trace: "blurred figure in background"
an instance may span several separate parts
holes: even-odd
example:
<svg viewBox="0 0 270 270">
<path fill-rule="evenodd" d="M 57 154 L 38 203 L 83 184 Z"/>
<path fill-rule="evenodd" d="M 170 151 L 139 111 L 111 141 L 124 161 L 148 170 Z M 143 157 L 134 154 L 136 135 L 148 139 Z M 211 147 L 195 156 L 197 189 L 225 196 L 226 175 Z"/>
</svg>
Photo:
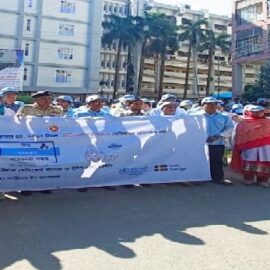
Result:
<svg viewBox="0 0 270 270">
<path fill-rule="evenodd" d="M 14 87 L 6 87 L 1 90 L 4 107 L 4 115 L 8 115 L 13 116 L 20 112 L 23 108 L 24 107 L 24 103 L 20 101 L 16 101 L 18 93 L 17 89 Z"/>
<path fill-rule="evenodd" d="M 243 184 L 248 185 L 253 185 L 256 181 L 259 186 L 266 187 L 270 186 L 268 183 L 270 175 L 270 119 L 266 118 L 264 111 L 264 106 L 248 105 L 244 109 L 244 119 L 237 125 L 233 139 L 233 156 L 231 165 L 233 169 L 243 174 Z"/>
<path fill-rule="evenodd" d="M 61 107 L 62 107 L 64 115 L 64 116 L 71 117 L 72 117 L 74 113 L 73 104 L 73 98 L 71 96 L 67 96 L 63 95 L 62 96 L 58 96 L 56 99 L 56 104 Z"/>
</svg>

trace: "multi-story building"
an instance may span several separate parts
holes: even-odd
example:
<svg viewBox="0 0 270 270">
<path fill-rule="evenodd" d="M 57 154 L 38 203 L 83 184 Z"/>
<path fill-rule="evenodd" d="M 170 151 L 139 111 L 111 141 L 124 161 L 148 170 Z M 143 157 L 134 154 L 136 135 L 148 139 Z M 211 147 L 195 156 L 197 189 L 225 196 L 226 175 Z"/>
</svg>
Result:
<svg viewBox="0 0 270 270">
<path fill-rule="evenodd" d="M 100 15 L 103 7 L 101 1 L 97 0 L 93 1 L 83 0 L 11 0 L 13 1 L 0 0 L 0 21 L 1 25 L 0 34 L 0 39 L 1 49 L 23 49 L 25 61 L 24 72 L 24 91 L 34 91 L 42 89 L 49 89 L 57 93 L 70 93 L 78 96 L 84 94 L 95 92 L 99 86 L 100 40 L 102 33 L 101 23 L 102 19 Z"/>
<path fill-rule="evenodd" d="M 233 26 L 232 30 L 233 34 L 233 47 L 232 51 L 233 61 L 233 90 L 236 96 L 241 94 L 245 85 L 254 83 L 254 77 L 251 77 L 248 71 L 255 66 L 259 67 L 263 63 L 270 58 L 269 42 L 270 42 L 270 0 L 234 0 L 233 3 L 234 7 Z"/>
<path fill-rule="evenodd" d="M 187 21 L 192 21 L 194 22 L 201 19 L 207 19 L 208 23 L 207 28 L 212 30 L 217 34 L 226 34 L 231 35 L 231 18 L 224 16 L 220 16 L 210 13 L 206 10 L 196 11 L 191 9 L 190 5 L 177 5 L 179 6 L 166 5 L 150 1 L 149 3 L 151 6 L 153 12 L 165 13 L 165 14 L 176 17 L 178 25 L 183 25 Z M 173 93 L 181 97 L 184 90 L 188 51 L 188 42 L 181 42 L 179 50 L 173 55 L 168 55 L 165 68 L 165 75 L 163 88 L 165 92 Z M 224 92 L 231 91 L 232 87 L 232 70 L 230 53 L 224 53 L 219 49 L 217 49 L 214 58 L 214 70 L 212 75 L 213 79 L 211 89 L 211 93 L 218 92 Z M 158 95 L 154 91 L 155 72 L 154 67 L 154 59 L 147 59 L 145 62 L 145 68 L 142 93 L 145 96 L 154 98 Z M 208 70 L 208 51 L 198 52 L 198 85 L 200 96 L 205 96 Z M 194 92 L 193 81 L 193 63 L 191 63 L 190 70 L 190 76 L 188 96 L 190 98 L 196 98 L 198 94 Z M 254 70 L 250 70 L 250 76 L 254 77 Z"/>
<path fill-rule="evenodd" d="M 100 90 L 102 94 L 108 97 L 111 97 L 113 92 L 116 61 L 117 47 L 116 40 L 112 45 L 103 44 L 101 50 L 101 58 L 100 81 Z M 143 13 L 144 4 L 145 0 L 103 0 L 103 20 L 106 20 L 110 15 L 114 15 L 126 17 L 129 15 L 136 15 L 141 16 Z M 125 93 L 127 84 L 127 73 L 128 65 L 127 67 L 128 59 L 128 47 L 124 45 L 121 51 L 120 62 L 121 62 L 120 69 L 120 87 L 118 91 L 120 95 L 121 94 Z M 135 56 L 132 60 L 135 69 L 137 60 Z M 135 52 L 131 55 L 139 54 L 139 51 Z"/>
</svg>

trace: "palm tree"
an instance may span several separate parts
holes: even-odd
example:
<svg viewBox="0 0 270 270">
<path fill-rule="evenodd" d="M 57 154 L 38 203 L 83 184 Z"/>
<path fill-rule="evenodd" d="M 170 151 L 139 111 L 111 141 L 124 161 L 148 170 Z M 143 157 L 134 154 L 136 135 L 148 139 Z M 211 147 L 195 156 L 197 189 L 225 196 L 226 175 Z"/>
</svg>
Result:
<svg viewBox="0 0 270 270">
<path fill-rule="evenodd" d="M 104 29 L 104 33 L 102 39 L 103 44 L 111 44 L 116 41 L 117 45 L 117 49 L 116 60 L 115 70 L 113 95 L 113 99 L 116 99 L 118 95 L 119 81 L 120 61 L 121 51 L 123 46 L 135 44 L 141 37 L 141 30 L 137 22 L 137 18 L 132 16 L 124 17 L 114 15 L 110 15 L 106 21 L 102 24 Z"/>
<path fill-rule="evenodd" d="M 206 32 L 206 38 L 204 43 L 200 48 L 201 52 L 202 51 L 208 50 L 208 74 L 207 79 L 206 96 L 209 96 L 211 88 L 211 82 L 213 81 L 214 67 L 214 58 L 216 50 L 219 48 L 221 49 L 223 53 L 227 53 L 229 52 L 231 47 L 231 43 L 229 39 L 230 38 L 228 34 L 225 34 L 217 35 L 211 30 L 210 30 Z"/>
<path fill-rule="evenodd" d="M 189 85 L 190 64 L 191 60 L 191 56 L 193 56 L 193 70 L 194 82 L 193 84 L 194 90 L 198 97 L 199 99 L 198 82 L 197 61 L 197 53 L 200 42 L 201 42 L 206 39 L 205 38 L 205 31 L 206 30 L 202 29 L 202 25 L 206 25 L 207 23 L 206 19 L 202 19 L 195 22 L 189 21 L 188 20 L 184 23 L 185 24 L 180 26 L 180 30 L 182 30 L 179 36 L 179 40 L 182 41 L 188 41 L 188 47 L 187 66 L 186 73 L 184 90 L 183 99 L 187 99 L 187 93 Z"/>
<path fill-rule="evenodd" d="M 165 66 L 166 54 L 168 50 L 173 51 L 177 50 L 178 47 L 177 30 L 175 18 L 164 14 L 154 13 L 147 13 L 146 11 L 144 21 L 144 38 L 142 46 L 141 56 L 141 60 L 139 76 L 138 88 L 138 92 L 140 92 L 142 83 L 145 55 L 147 50 L 150 55 L 154 56 L 155 62 L 155 71 L 156 75 L 155 82 L 155 92 L 158 93 L 158 98 L 160 99 L 162 95 L 163 91 L 163 86 Z"/>
</svg>

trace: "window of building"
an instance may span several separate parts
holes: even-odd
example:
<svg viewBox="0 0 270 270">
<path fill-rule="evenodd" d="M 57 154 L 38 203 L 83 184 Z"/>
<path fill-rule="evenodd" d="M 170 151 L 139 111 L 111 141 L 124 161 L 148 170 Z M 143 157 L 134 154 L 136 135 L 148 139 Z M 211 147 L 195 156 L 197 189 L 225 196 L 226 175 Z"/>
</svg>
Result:
<svg viewBox="0 0 270 270">
<path fill-rule="evenodd" d="M 24 55 L 27 56 L 29 55 L 30 47 L 29 43 L 27 43 L 25 44 Z"/>
<path fill-rule="evenodd" d="M 76 11 L 76 2 L 68 0 L 61 0 L 60 3 L 60 12 L 63 13 L 73 13 L 73 15 Z"/>
<path fill-rule="evenodd" d="M 182 24 L 184 25 L 193 23 L 192 22 L 192 20 L 184 18 L 182 18 Z"/>
<path fill-rule="evenodd" d="M 31 31 L 31 19 L 27 19 L 26 26 L 26 31 Z"/>
<path fill-rule="evenodd" d="M 243 25 L 252 23 L 263 19 L 263 8 L 262 3 L 259 3 L 251 5 L 248 6 L 237 10 L 236 15 L 237 24 L 239 25 Z"/>
<path fill-rule="evenodd" d="M 119 6 L 119 14 L 122 14 L 123 12 L 123 7 L 121 6 Z"/>
<path fill-rule="evenodd" d="M 225 31 L 227 30 L 227 26 L 225 25 L 215 24 L 214 27 L 216 30 Z"/>
<path fill-rule="evenodd" d="M 59 35 L 62 36 L 74 36 L 74 25 L 68 24 L 60 24 L 59 27 Z"/>
<path fill-rule="evenodd" d="M 56 70 L 56 74 L 55 81 L 58 83 L 71 83 L 72 73 L 71 71 L 65 70 Z"/>
<path fill-rule="evenodd" d="M 23 79 L 25 81 L 27 81 L 28 75 L 28 69 L 26 68 L 24 68 L 24 72 Z"/>
<path fill-rule="evenodd" d="M 73 58 L 73 50 L 72 48 L 68 48 L 60 47 L 59 49 L 58 47 L 57 54 L 58 59 L 67 60 L 72 60 Z"/>
<path fill-rule="evenodd" d="M 236 51 L 237 57 L 245 57 L 258 54 L 262 52 L 263 50 L 263 31 L 262 29 L 257 27 L 258 28 L 255 28 L 239 32 L 236 36 Z"/>
<path fill-rule="evenodd" d="M 28 7 L 31 8 L 33 7 L 33 1 L 32 0 L 28 0 Z"/>
</svg>

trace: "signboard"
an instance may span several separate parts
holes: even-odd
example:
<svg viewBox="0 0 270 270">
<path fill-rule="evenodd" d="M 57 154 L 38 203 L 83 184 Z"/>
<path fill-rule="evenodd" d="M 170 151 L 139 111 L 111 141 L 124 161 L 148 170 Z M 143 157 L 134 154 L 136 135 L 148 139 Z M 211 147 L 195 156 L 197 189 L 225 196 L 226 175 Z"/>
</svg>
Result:
<svg viewBox="0 0 270 270">
<path fill-rule="evenodd" d="M 24 62 L 24 54 L 23 50 L 8 50 L 0 49 L 0 89 L 5 87 L 7 86 L 11 86 L 15 87 L 19 90 L 18 91 L 22 90 L 23 84 Z"/>
</svg>

